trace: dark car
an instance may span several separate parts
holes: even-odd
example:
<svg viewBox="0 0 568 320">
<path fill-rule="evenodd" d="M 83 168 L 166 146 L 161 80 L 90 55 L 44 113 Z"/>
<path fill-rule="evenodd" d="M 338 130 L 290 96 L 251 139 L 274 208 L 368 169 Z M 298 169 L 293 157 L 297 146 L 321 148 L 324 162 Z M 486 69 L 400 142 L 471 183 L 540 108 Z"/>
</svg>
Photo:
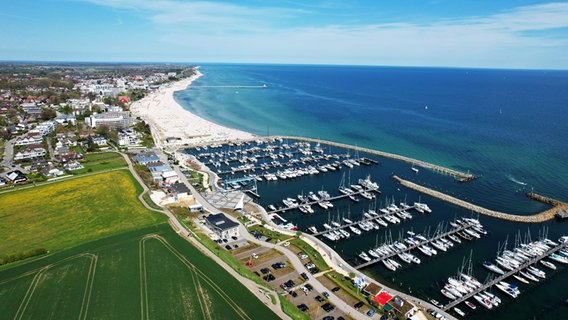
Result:
<svg viewBox="0 0 568 320">
<path fill-rule="evenodd" d="M 330 296 L 329 293 L 324 291 L 322 294 L 326 299 L 329 299 Z"/>
<path fill-rule="evenodd" d="M 321 319 L 323 320 L 332 320 L 336 319 L 332 316 L 326 316 Z"/>
<path fill-rule="evenodd" d="M 358 302 L 354 305 L 354 308 L 357 310 L 361 308 L 364 304 L 364 303 L 360 301 Z"/>
<path fill-rule="evenodd" d="M 292 289 L 289 293 L 291 296 L 295 298 L 295 296 L 296 298 L 298 294 L 293 290 Z"/>
<path fill-rule="evenodd" d="M 255 271 L 254 274 L 260 277 L 260 276 L 259 272 Z"/>
<path fill-rule="evenodd" d="M 231 250 L 233 248 L 229 245 L 227 245 L 225 247 L 227 250 Z"/>
<path fill-rule="evenodd" d="M 285 282 L 285 285 L 289 287 L 294 287 L 296 285 L 294 281 L 293 280 L 289 280 Z"/>
<path fill-rule="evenodd" d="M 320 302 L 324 302 L 325 300 L 319 295 L 318 294 L 315 298 L 316 301 Z"/>
<path fill-rule="evenodd" d="M 341 316 L 340 316 L 335 320 L 346 320 Z"/>
<path fill-rule="evenodd" d="M 308 305 L 302 304 L 298 305 L 297 304 L 298 309 L 302 311 L 303 312 L 305 312 L 310 309 L 306 306 Z"/>
<path fill-rule="evenodd" d="M 367 312 L 367 316 L 372 317 L 376 312 L 376 310 L 375 309 L 371 309 Z"/>
<path fill-rule="evenodd" d="M 310 291 L 314 290 L 313 289 L 313 286 L 309 283 L 304 286 Z"/>
<path fill-rule="evenodd" d="M 263 279 L 268 282 L 272 281 L 276 279 L 274 275 L 270 274 L 269 274 L 265 276 L 264 275 Z"/>
<path fill-rule="evenodd" d="M 238 238 L 236 236 L 232 236 L 231 238 L 236 241 Z"/>
<path fill-rule="evenodd" d="M 270 269 L 266 268 L 262 268 L 261 270 L 260 268 L 261 273 L 265 274 L 270 273 Z"/>
<path fill-rule="evenodd" d="M 303 273 L 302 271 L 301 276 L 304 280 L 308 280 L 309 279 L 308 275 L 304 272 Z"/>
<path fill-rule="evenodd" d="M 340 288 L 338 287 L 333 287 L 335 288 L 331 289 L 332 292 L 336 292 L 340 290 Z"/>
<path fill-rule="evenodd" d="M 316 267 L 312 268 L 309 269 L 309 270 L 311 274 L 315 274 L 319 272 L 320 270 Z"/>
<path fill-rule="evenodd" d="M 326 303 L 322 305 L 322 307 L 326 312 L 330 312 L 334 310 L 335 308 L 332 304 L 328 303 Z"/>
</svg>

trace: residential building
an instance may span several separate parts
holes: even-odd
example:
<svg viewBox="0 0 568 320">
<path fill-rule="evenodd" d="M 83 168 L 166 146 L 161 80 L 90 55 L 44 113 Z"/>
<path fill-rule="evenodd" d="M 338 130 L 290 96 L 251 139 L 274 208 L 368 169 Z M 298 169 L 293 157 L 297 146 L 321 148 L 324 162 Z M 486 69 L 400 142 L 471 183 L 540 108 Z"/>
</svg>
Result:
<svg viewBox="0 0 568 320">
<path fill-rule="evenodd" d="M 14 184 L 27 181 L 27 177 L 19 170 L 15 170 L 10 172 L 9 171 L 6 175 L 6 178 L 11 182 Z"/>
<path fill-rule="evenodd" d="M 35 144 L 41 144 L 43 140 L 43 138 L 39 132 L 34 130 L 30 131 L 26 134 L 15 139 L 14 145 L 19 146 L 25 146 Z"/>
<path fill-rule="evenodd" d="M 23 151 L 17 153 L 14 157 L 15 161 L 19 160 L 32 159 L 42 157 L 46 155 L 46 150 L 40 145 L 36 144 L 34 145 L 29 145 L 27 149 Z"/>
<path fill-rule="evenodd" d="M 109 112 L 97 114 L 85 118 L 85 123 L 91 127 L 94 128 L 101 125 L 105 125 L 110 128 L 117 129 L 121 129 L 129 126 L 133 124 L 134 120 L 130 117 L 128 112 L 120 111 L 122 112 Z"/>
</svg>

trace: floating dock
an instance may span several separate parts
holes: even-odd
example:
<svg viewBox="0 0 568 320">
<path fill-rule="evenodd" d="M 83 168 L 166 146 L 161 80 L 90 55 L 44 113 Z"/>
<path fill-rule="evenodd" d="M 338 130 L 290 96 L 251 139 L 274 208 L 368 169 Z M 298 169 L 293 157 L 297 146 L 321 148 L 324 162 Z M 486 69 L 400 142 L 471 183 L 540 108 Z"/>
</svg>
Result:
<svg viewBox="0 0 568 320">
<path fill-rule="evenodd" d="M 525 216 L 512 214 L 491 210 L 468 202 L 420 185 L 400 178 L 396 175 L 392 177 L 398 181 L 401 185 L 453 204 L 464 208 L 473 212 L 506 220 L 527 223 L 538 223 L 554 219 L 556 213 L 559 207 L 556 207 L 534 215 Z M 568 204 L 556 200 L 533 194 L 532 198 L 536 198 L 544 200 L 548 199 L 552 200 L 562 208 L 568 209 Z"/>
</svg>

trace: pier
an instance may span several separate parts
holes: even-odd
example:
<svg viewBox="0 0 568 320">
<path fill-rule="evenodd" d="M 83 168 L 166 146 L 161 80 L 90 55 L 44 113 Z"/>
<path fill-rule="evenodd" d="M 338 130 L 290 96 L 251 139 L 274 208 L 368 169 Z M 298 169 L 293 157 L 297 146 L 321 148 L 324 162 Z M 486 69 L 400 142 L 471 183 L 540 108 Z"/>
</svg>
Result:
<svg viewBox="0 0 568 320">
<path fill-rule="evenodd" d="M 370 218 L 364 218 L 360 220 L 356 221 L 351 222 L 353 223 L 343 224 L 339 227 L 334 227 L 331 229 L 326 229 L 322 231 L 315 233 L 310 234 L 313 236 L 319 236 L 329 232 L 350 227 L 351 226 L 357 226 L 358 223 L 372 221 L 378 218 L 382 218 L 389 215 L 393 215 L 395 213 L 391 212 L 387 214 L 382 214 L 374 215 Z M 412 209 L 414 209 L 414 206 L 410 207 L 405 210 L 401 210 L 399 211 L 404 211 Z"/>
<path fill-rule="evenodd" d="M 563 248 L 568 244 L 565 243 L 560 243 L 559 245 L 550 249 L 543 254 L 527 261 L 518 268 L 507 272 L 505 274 L 501 275 L 494 279 L 487 282 L 480 287 L 465 295 L 443 306 L 441 309 L 445 311 L 461 303 L 470 298 L 474 295 L 482 291 L 486 290 L 499 282 L 517 273 L 521 270 L 526 268 L 529 266 L 534 264 L 553 253 Z"/>
<path fill-rule="evenodd" d="M 525 216 L 512 214 L 491 210 L 468 202 L 420 185 L 400 178 L 396 175 L 392 177 L 402 185 L 409 188 L 423 193 L 474 212 L 485 215 L 501 219 L 518 222 L 529 223 L 539 223 L 553 219 L 557 211 L 554 208 L 534 215 Z M 568 209 L 568 205 L 567 203 L 565 208 Z M 538 196 L 543 198 L 542 196 Z"/>
<path fill-rule="evenodd" d="M 379 258 L 373 259 L 370 261 L 354 266 L 355 269 L 360 269 L 382 261 L 386 259 L 391 258 L 397 255 L 398 253 L 407 252 L 416 248 L 419 246 L 423 245 L 447 236 L 458 232 L 470 227 L 475 224 L 469 222 L 464 225 L 433 237 L 426 241 L 422 241 L 418 244 L 413 245 L 409 245 L 406 250 L 400 250 L 396 252 L 383 256 Z"/>
<path fill-rule="evenodd" d="M 284 212 L 290 210 L 297 209 L 297 207 L 284 207 L 276 210 L 266 212 L 269 214 Z M 324 201 L 332 201 L 349 197 L 349 195 L 343 194 L 339 194 L 341 195 L 334 196 L 327 199 L 324 199 Z M 309 205 L 317 205 L 321 200 L 319 201 L 314 201 L 304 202 L 300 204 Z M 351 194 L 352 195 L 360 195 L 361 192 L 357 191 L 356 191 Z M 369 192 L 377 192 L 370 189 L 364 189 L 364 191 Z M 378 193 L 380 194 L 380 190 Z"/>
<path fill-rule="evenodd" d="M 449 175 L 455 178 L 460 182 L 465 182 L 473 180 L 477 178 L 475 175 L 469 173 L 465 173 L 419 160 L 391 153 L 371 149 L 353 146 L 341 143 L 334 142 L 317 139 L 303 137 L 285 136 L 274 136 L 270 138 L 277 138 L 304 141 L 329 145 L 350 150 L 354 150 L 377 155 L 384 157 L 401 161 L 445 174 Z"/>
</svg>

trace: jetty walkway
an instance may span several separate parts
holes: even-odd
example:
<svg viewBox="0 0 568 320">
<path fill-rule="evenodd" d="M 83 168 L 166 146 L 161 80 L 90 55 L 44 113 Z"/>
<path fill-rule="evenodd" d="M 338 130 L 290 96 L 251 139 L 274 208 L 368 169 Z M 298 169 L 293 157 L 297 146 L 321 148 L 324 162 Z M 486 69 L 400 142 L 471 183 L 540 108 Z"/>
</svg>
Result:
<svg viewBox="0 0 568 320">
<path fill-rule="evenodd" d="M 560 243 L 559 245 L 548 250 L 541 255 L 533 258 L 522 264 L 519 268 L 515 268 L 496 278 L 492 280 L 487 282 L 472 292 L 468 293 L 457 299 L 452 301 L 440 308 L 445 311 L 463 302 L 478 293 L 484 291 L 507 278 L 517 273 L 521 270 L 526 268 L 529 266 L 534 264 L 553 253 L 567 246 L 567 243 Z"/>
<path fill-rule="evenodd" d="M 356 269 L 360 269 L 382 261 L 386 259 L 391 258 L 395 256 L 399 253 L 407 252 L 412 250 L 422 245 L 427 244 L 431 242 L 447 236 L 451 234 L 454 234 L 465 229 L 470 227 L 474 225 L 474 223 L 469 222 L 457 228 L 453 228 L 452 230 L 442 233 L 429 239 L 425 241 L 422 241 L 418 244 L 411 245 L 407 245 L 407 249 L 403 250 L 397 250 L 396 252 L 383 256 L 379 258 L 373 259 L 367 262 L 362 263 L 353 267 Z"/>
<path fill-rule="evenodd" d="M 459 182 L 465 182 L 478 178 L 474 175 L 469 173 L 465 173 L 455 170 L 408 157 L 391 153 L 360 147 L 329 141 L 304 137 L 286 136 L 273 136 L 269 138 L 277 138 L 304 141 L 315 143 L 319 143 L 342 148 L 378 155 L 384 157 L 401 161 L 425 168 L 455 177 Z"/>
<path fill-rule="evenodd" d="M 353 193 L 349 194 L 342 194 L 335 196 L 333 196 L 322 200 L 325 201 L 332 201 L 349 197 L 351 195 L 355 196 L 359 195 L 363 192 L 375 192 L 379 194 L 381 193 L 380 191 L 369 189 L 364 188 L 363 191 L 354 191 Z M 278 210 L 267 211 L 268 214 L 272 214 L 276 213 L 285 212 L 289 210 L 297 209 L 297 207 L 283 207 L 281 208 L 276 209 Z M 301 205 L 314 205 L 318 204 L 321 200 L 317 200 L 319 201 L 310 201 L 301 203 Z"/>
<path fill-rule="evenodd" d="M 355 226 L 355 227 L 361 222 L 370 222 L 368 221 L 374 222 L 374 220 L 395 214 L 394 212 L 389 212 L 388 214 L 384 213 L 382 214 L 372 215 L 371 218 L 364 218 L 360 220 L 356 221 L 354 221 L 351 223 L 342 224 L 341 226 L 337 227 L 333 227 L 330 229 L 326 229 L 322 231 L 316 233 L 310 234 L 313 236 L 319 236 L 329 232 L 350 227 L 351 226 Z M 398 210 L 400 211 L 404 211 L 412 209 L 416 208 L 414 207 L 416 206 L 412 206 L 408 208 L 403 210 Z"/>
<path fill-rule="evenodd" d="M 506 220 L 527 223 L 538 223 L 554 219 L 558 207 L 553 208 L 537 214 L 525 216 L 512 214 L 491 210 L 468 202 L 451 196 L 446 194 L 420 185 L 400 178 L 396 175 L 392 177 L 402 185 L 431 196 L 464 208 L 473 212 Z M 561 204 L 560 206 L 564 208 L 568 208 L 568 204 L 553 200 Z M 550 199 L 542 196 L 536 196 L 534 195 L 530 198 Z"/>
</svg>

